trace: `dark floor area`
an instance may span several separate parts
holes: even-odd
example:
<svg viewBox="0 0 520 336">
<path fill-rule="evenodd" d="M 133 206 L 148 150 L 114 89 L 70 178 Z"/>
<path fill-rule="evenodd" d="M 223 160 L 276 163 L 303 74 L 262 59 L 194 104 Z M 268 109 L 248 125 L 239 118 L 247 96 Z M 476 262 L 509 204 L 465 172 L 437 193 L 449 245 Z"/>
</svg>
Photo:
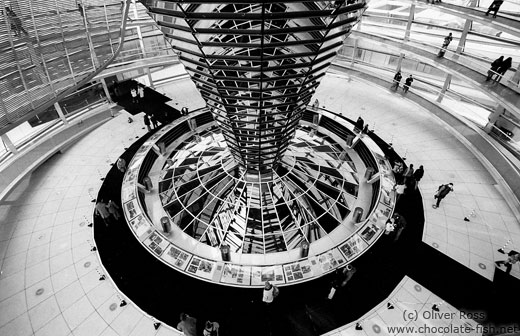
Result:
<svg viewBox="0 0 520 336">
<path fill-rule="evenodd" d="M 133 80 L 129 80 L 118 83 L 117 90 L 117 96 L 115 93 L 113 89 L 112 89 L 114 101 L 128 112 L 133 115 L 143 112 L 150 116 L 154 115 L 157 120 L 162 124 L 170 122 L 180 116 L 180 111 L 166 104 L 171 99 L 148 87 L 144 86 L 144 98 L 138 100 L 134 102 L 130 92 L 132 88 L 137 89 L 139 83 Z"/>
<path fill-rule="evenodd" d="M 266 307 L 261 303 L 262 289 L 245 289 L 213 284 L 187 276 L 170 268 L 151 255 L 137 240 L 123 220 L 107 228 L 99 218 L 95 218 L 94 225 L 95 241 L 104 266 L 118 287 L 126 296 L 147 313 L 173 326 L 177 325 L 180 313 L 184 312 L 197 318 L 200 333 L 205 320 L 218 321 L 221 326 L 220 336 L 264 335 L 303 336 L 318 335 L 354 321 L 385 299 L 406 274 L 460 310 L 487 312 L 487 322 L 509 323 L 518 319 L 516 311 L 503 304 L 505 297 L 518 298 L 518 283 L 499 273 L 500 285 L 496 285 L 434 249 L 421 241 L 424 223 L 421 193 L 416 191 L 402 196 L 395 210 L 407 218 L 408 225 L 397 243 L 384 236 L 366 253 L 353 263 L 358 271 L 346 287 L 339 290 L 331 301 L 327 299 L 331 281 L 331 275 L 301 284 L 281 287 L 279 296 L 272 306 Z M 109 172 L 99 192 L 98 199 L 111 199 L 120 202 L 120 191 L 123 175 L 114 166 Z M 151 132 L 134 143 L 122 156 L 128 162 Z M 509 288 L 515 288 L 515 294 L 507 294 Z M 387 153 L 390 157 L 396 153 Z"/>
</svg>

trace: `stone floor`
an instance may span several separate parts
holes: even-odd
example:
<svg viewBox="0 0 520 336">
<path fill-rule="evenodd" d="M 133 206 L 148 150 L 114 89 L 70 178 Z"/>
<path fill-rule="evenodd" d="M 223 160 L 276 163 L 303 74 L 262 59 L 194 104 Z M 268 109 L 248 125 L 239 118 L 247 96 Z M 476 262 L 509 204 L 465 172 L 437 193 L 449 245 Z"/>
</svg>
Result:
<svg viewBox="0 0 520 336">
<path fill-rule="evenodd" d="M 54 156 L 24 180 L 0 206 L 0 335 L 12 336 L 121 335 L 177 335 L 178 333 L 163 325 L 156 331 L 153 327 L 153 319 L 147 316 L 131 303 L 123 307 L 119 305 L 123 298 L 108 278 L 104 281 L 98 280 L 104 271 L 93 248 L 92 230 L 87 224 L 92 221 L 93 200 L 101 183 L 100 179 L 128 145 L 145 132 L 140 117 L 129 125 L 126 113 L 122 113 L 80 140 L 63 153 Z M 345 76 L 329 74 L 323 81 L 316 95 L 321 105 L 355 119 L 361 114 L 382 138 L 394 144 L 394 148 L 416 166 L 423 165 L 426 172 L 420 186 L 424 199 L 426 223 L 423 239 L 447 255 L 490 280 L 495 270 L 493 262 L 504 258 L 496 251 L 508 240 L 512 241 L 507 247 L 520 249 L 520 226 L 495 186 L 495 181 L 473 154 L 426 111 L 409 102 L 403 96 Z M 202 102 L 190 83 L 176 83 L 159 89 L 191 109 L 200 107 Z M 453 182 L 456 190 L 446 197 L 439 209 L 432 209 L 433 194 L 439 184 Z M 430 297 L 409 295 L 406 300 L 412 304 L 423 305 L 432 303 Z M 381 318 L 381 325 L 400 325 L 397 320 Z M 469 216 L 471 222 L 464 222 L 464 216 Z M 518 264 L 513 269 L 513 273 L 518 274 Z"/>
</svg>

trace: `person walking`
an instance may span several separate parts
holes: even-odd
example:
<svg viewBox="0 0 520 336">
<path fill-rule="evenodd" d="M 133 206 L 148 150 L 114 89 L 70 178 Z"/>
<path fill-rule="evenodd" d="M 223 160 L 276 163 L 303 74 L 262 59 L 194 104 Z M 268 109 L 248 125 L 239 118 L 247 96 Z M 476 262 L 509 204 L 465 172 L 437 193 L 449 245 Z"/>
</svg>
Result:
<svg viewBox="0 0 520 336">
<path fill-rule="evenodd" d="M 415 187 L 415 189 L 417 189 L 419 182 L 422 178 L 424 175 L 424 169 L 422 165 L 413 173 L 413 176 L 416 182 Z"/>
<path fill-rule="evenodd" d="M 437 199 L 437 201 L 435 205 L 433 205 L 434 210 L 435 209 L 439 207 L 441 200 L 445 197 L 451 192 L 453 191 L 453 183 L 449 183 L 444 185 L 439 186 L 438 190 L 434 196 L 435 199 Z"/>
<path fill-rule="evenodd" d="M 512 59 L 513 58 L 509 57 L 503 61 L 498 68 L 496 72 L 497 72 L 497 74 L 494 80 L 494 81 L 498 83 L 501 79 L 502 77 L 512 65 Z"/>
<path fill-rule="evenodd" d="M 152 130 L 150 126 L 150 120 L 149 116 L 145 113 L 143 119 L 144 120 L 144 124 L 147 128 L 148 132 L 150 132 Z"/>
<path fill-rule="evenodd" d="M 118 221 L 120 218 L 119 206 L 114 202 L 111 200 L 110 199 L 108 203 L 106 206 L 108 211 L 111 216 L 113 216 L 116 221 Z"/>
<path fill-rule="evenodd" d="M 177 326 L 177 329 L 182 332 L 186 336 L 197 336 L 196 318 L 190 316 L 184 313 L 180 313 L 180 321 Z"/>
<path fill-rule="evenodd" d="M 513 250 L 508 253 L 508 259 L 500 261 L 496 261 L 495 263 L 499 268 L 501 264 L 502 265 L 506 266 L 506 274 L 510 274 L 512 267 L 512 265 L 517 263 L 520 259 L 520 253 L 516 251 Z"/>
<path fill-rule="evenodd" d="M 500 57 L 493 61 L 489 70 L 488 71 L 486 81 L 488 81 L 492 78 L 494 74 L 496 74 L 498 69 L 502 64 L 504 61 L 504 56 L 500 56 Z"/>
<path fill-rule="evenodd" d="M 219 323 L 215 322 L 206 321 L 205 328 L 203 332 L 203 336 L 218 336 L 219 334 Z"/>
<path fill-rule="evenodd" d="M 397 90 L 399 86 L 400 82 L 402 78 L 402 76 L 400 70 L 398 70 L 394 76 L 393 81 L 393 85 L 392 83 L 391 89 Z"/>
<path fill-rule="evenodd" d="M 412 83 L 414 79 L 411 74 L 410 74 L 408 78 L 406 78 L 405 83 L 403 87 L 403 89 L 404 93 L 408 93 L 407 92 Z"/>
<path fill-rule="evenodd" d="M 95 215 L 97 215 L 101 217 L 104 223 L 107 227 L 112 223 L 111 217 L 107 207 L 107 204 L 101 199 L 96 203 L 95 208 L 95 212 L 94 210 Z"/>
<path fill-rule="evenodd" d="M 493 12 L 493 18 L 496 18 L 497 13 L 504 0 L 494 0 L 489 7 L 485 15 L 488 16 L 488 15 L 492 10 Z"/>
<path fill-rule="evenodd" d="M 265 284 L 263 292 L 263 297 L 262 301 L 267 305 L 271 304 L 278 295 L 279 293 L 279 289 L 275 286 L 274 286 L 268 281 L 266 281 Z"/>
<path fill-rule="evenodd" d="M 441 48 L 437 56 L 440 57 L 444 57 L 444 55 L 446 51 L 448 46 L 452 40 L 452 33 L 449 33 L 448 36 L 445 37 Z"/>
</svg>

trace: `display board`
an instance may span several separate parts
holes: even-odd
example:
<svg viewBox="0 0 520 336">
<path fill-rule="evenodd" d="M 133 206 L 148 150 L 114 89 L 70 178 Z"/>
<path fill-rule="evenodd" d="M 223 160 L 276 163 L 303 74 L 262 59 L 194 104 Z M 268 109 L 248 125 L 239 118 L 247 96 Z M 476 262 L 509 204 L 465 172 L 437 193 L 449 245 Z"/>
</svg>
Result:
<svg viewBox="0 0 520 336">
<path fill-rule="evenodd" d="M 267 280 L 276 285 L 293 284 L 322 276 L 353 261 L 363 253 L 383 234 L 386 221 L 392 216 L 395 203 L 395 195 L 393 191 L 395 181 L 390 164 L 379 147 L 372 140 L 365 137 L 361 139 L 371 151 L 377 161 L 380 184 L 380 192 L 376 205 L 364 222 L 360 223 L 354 233 L 349 236 L 326 252 L 304 258 L 291 262 L 275 265 L 261 265 L 257 266 L 238 264 L 205 258 L 174 245 L 162 231 L 160 223 L 152 223 L 147 215 L 143 211 L 138 195 L 138 178 L 139 170 L 144 159 L 148 153 L 160 139 L 181 122 L 185 122 L 185 118 L 166 126 L 160 130 L 144 143 L 129 163 L 123 181 L 121 196 L 124 215 L 132 232 L 142 245 L 160 260 L 175 269 L 191 276 L 205 280 L 232 286 L 248 287 L 246 286 L 262 287 Z"/>
</svg>

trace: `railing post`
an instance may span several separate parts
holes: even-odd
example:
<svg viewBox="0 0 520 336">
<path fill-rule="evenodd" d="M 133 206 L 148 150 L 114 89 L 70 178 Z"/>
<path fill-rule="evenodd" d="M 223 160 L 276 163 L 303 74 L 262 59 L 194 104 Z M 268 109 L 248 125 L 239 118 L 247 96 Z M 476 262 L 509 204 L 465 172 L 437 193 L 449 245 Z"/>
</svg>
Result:
<svg viewBox="0 0 520 336">
<path fill-rule="evenodd" d="M 55 101 L 54 106 L 61 120 L 63 121 L 64 125 L 67 125 L 68 123 L 68 121 L 65 116 L 61 107 L 57 101 L 56 103 Z"/>
<path fill-rule="evenodd" d="M 16 155 L 19 152 L 15 145 L 14 145 L 10 139 L 7 134 L 2 134 L 0 137 L 11 153 Z"/>
</svg>

